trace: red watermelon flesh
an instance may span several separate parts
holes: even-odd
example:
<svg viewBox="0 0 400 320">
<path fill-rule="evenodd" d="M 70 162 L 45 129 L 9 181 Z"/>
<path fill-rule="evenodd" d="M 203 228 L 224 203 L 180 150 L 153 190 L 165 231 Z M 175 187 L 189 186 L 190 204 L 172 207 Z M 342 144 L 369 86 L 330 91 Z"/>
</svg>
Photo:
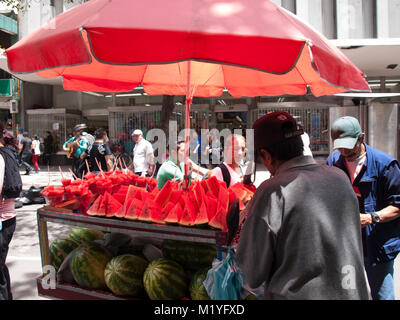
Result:
<svg viewBox="0 0 400 320">
<path fill-rule="evenodd" d="M 126 198 L 126 194 L 124 193 L 113 193 L 112 195 L 119 203 L 124 204 Z"/>
<path fill-rule="evenodd" d="M 158 193 L 155 198 L 154 201 L 158 204 L 163 208 L 168 202 L 171 196 L 172 192 L 172 187 L 171 180 L 167 180 L 167 181 L 163 187 Z"/>
<path fill-rule="evenodd" d="M 164 220 L 166 223 L 177 224 L 178 224 L 180 220 L 182 215 L 183 215 L 183 211 L 181 206 L 179 202 L 177 202 Z"/>
<path fill-rule="evenodd" d="M 193 191 L 189 191 L 187 194 L 191 204 L 193 208 L 192 214 L 193 216 L 197 216 L 197 214 L 199 211 L 199 205 L 198 205 L 196 197 L 194 192 Z M 200 204 L 201 206 L 201 203 Z"/>
<path fill-rule="evenodd" d="M 206 202 L 203 202 L 200 207 L 199 212 L 197 216 L 194 224 L 197 225 L 205 225 L 209 222 L 207 209 L 205 203 Z"/>
<path fill-rule="evenodd" d="M 195 220 L 197 216 L 198 212 L 197 204 L 196 204 L 194 199 L 191 199 L 190 195 L 190 191 L 188 196 L 188 194 L 183 194 L 181 198 L 183 198 L 185 204 L 184 209 L 188 211 L 189 212 L 188 216 L 191 217 L 187 220 L 189 221 L 189 220 L 194 223 Z M 193 196 L 192 196 L 193 198 L 195 197 Z"/>
<path fill-rule="evenodd" d="M 246 198 L 248 193 L 245 187 L 239 182 L 230 187 L 229 190 L 235 193 L 238 199 L 242 200 L 242 201 Z"/>
<path fill-rule="evenodd" d="M 123 205 L 112 196 L 113 195 L 108 194 L 108 199 L 107 212 L 106 216 L 109 217 L 114 217 L 118 211 L 119 211 L 122 206 Z"/>
<path fill-rule="evenodd" d="M 222 207 L 223 211 L 224 210 L 226 216 L 229 206 L 229 194 L 228 189 L 224 188 L 221 187 L 219 191 L 218 202 L 218 207 Z M 217 210 L 218 212 L 218 209 Z"/>
<path fill-rule="evenodd" d="M 215 215 L 209 222 L 208 225 L 216 229 L 222 230 L 223 232 L 227 231 L 226 217 L 226 213 L 221 206 Z"/>
<path fill-rule="evenodd" d="M 202 187 L 204 191 L 204 193 L 207 193 L 209 190 L 207 184 L 207 180 L 202 180 L 199 182 Z"/>
<path fill-rule="evenodd" d="M 143 208 L 143 201 L 137 199 L 133 199 L 133 200 L 131 203 L 131 204 L 125 214 L 125 218 L 129 220 L 138 220 Z"/>
<path fill-rule="evenodd" d="M 88 215 L 92 215 L 93 216 L 97 215 L 97 213 L 102 202 L 103 198 L 103 196 L 101 195 L 99 195 L 87 212 Z"/>
<path fill-rule="evenodd" d="M 116 212 L 114 216 L 118 218 L 124 218 L 125 216 L 126 207 L 125 204 L 123 205 L 121 205 L 120 209 Z"/>
<path fill-rule="evenodd" d="M 119 210 L 115 215 L 116 217 L 120 218 L 124 218 L 128 209 L 133 201 L 134 201 L 134 198 L 130 198 L 130 199 L 125 200 L 123 204 Z"/>
<path fill-rule="evenodd" d="M 184 190 L 173 190 L 170 198 L 168 204 L 167 202 L 167 206 L 169 203 L 173 203 L 175 205 L 180 199 L 184 192 L 182 191 Z"/>
<path fill-rule="evenodd" d="M 164 224 L 166 223 L 165 219 L 173 208 L 174 208 L 175 204 L 176 203 L 169 202 L 162 210 L 162 212 L 160 212 L 156 210 L 152 210 L 151 214 L 151 218 L 152 222 L 156 223 L 160 223 Z"/>
<path fill-rule="evenodd" d="M 206 180 L 205 180 L 207 183 L 208 191 L 212 193 L 214 196 L 218 198 L 219 193 L 220 185 L 217 178 L 214 176 L 213 176 Z"/>
<path fill-rule="evenodd" d="M 212 193 L 208 192 L 205 197 L 204 199 L 205 201 L 208 214 L 208 219 L 211 220 L 214 216 L 216 213 L 217 208 L 218 204 L 218 200 L 217 199 Z"/>
<path fill-rule="evenodd" d="M 194 186 L 193 192 L 197 202 L 197 207 L 200 209 L 201 206 L 204 201 L 205 196 L 206 196 L 203 188 L 200 183 L 196 183 L 195 188 Z"/>
<path fill-rule="evenodd" d="M 159 192 L 161 190 L 159 189 L 155 187 L 151 192 L 155 197 Z"/>
<path fill-rule="evenodd" d="M 105 216 L 107 212 L 106 202 L 105 195 L 104 195 L 97 211 L 97 215 L 100 216 Z"/>
<path fill-rule="evenodd" d="M 139 219 L 140 221 L 151 222 L 152 220 L 152 215 L 156 216 L 160 216 L 162 213 L 162 209 L 153 199 L 149 198 L 148 197 L 144 203 L 143 209 L 141 215 L 140 214 Z"/>
<path fill-rule="evenodd" d="M 191 214 L 187 207 L 184 210 L 182 215 L 179 221 L 179 224 L 185 226 L 193 226 L 195 222 L 195 219 Z"/>
</svg>

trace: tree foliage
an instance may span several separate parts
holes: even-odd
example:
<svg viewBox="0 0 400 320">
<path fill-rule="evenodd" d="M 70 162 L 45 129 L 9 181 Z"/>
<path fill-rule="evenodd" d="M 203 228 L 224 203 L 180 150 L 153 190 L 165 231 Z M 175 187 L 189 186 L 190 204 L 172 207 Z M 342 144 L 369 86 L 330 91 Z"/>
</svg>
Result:
<svg viewBox="0 0 400 320">
<path fill-rule="evenodd" d="M 40 1 L 38 0 L 0 0 L 0 4 L 4 4 L 8 6 L 11 10 L 12 9 L 19 11 L 24 11 L 28 9 L 33 1 Z M 62 0 L 67 3 L 71 3 L 75 1 L 73 0 Z M 50 0 L 50 2 L 55 2 L 51 0 Z"/>
</svg>

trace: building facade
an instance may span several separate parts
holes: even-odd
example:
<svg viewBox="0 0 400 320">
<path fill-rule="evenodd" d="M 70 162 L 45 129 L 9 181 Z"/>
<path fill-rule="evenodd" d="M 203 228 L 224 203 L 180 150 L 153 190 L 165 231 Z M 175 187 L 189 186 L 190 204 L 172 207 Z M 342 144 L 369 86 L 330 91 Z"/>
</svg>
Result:
<svg viewBox="0 0 400 320">
<path fill-rule="evenodd" d="M 194 98 L 192 112 L 192 127 L 198 130 L 202 128 L 249 128 L 254 120 L 267 112 L 280 109 L 288 110 L 300 120 L 311 137 L 311 147 L 314 153 L 325 157 L 332 149 L 329 134 L 330 125 L 338 117 L 344 115 L 352 115 L 358 118 L 367 136 L 367 142 L 398 158 L 399 146 L 398 131 L 400 79 L 400 0 L 270 0 L 295 14 L 328 38 L 364 72 L 373 91 L 372 95 L 356 94 L 352 96 L 345 95 L 316 98 L 312 96 L 249 97 L 235 99 L 226 92 L 220 97 L 206 98 Z M 140 87 L 131 92 L 115 94 L 104 93 L 64 91 L 60 84 L 48 82 L 37 83 L 23 82 L 21 86 L 20 107 L 21 114 L 20 121 L 32 134 L 42 135 L 42 131 L 49 130 L 54 132 L 60 144 L 67 139 L 75 122 L 86 122 L 93 131 L 97 127 L 105 127 L 109 130 L 112 141 L 124 144 L 127 151 L 131 150 L 129 132 L 136 128 L 141 128 L 145 132 L 159 125 L 162 100 L 162 96 L 149 96 Z M 62 0 L 47 0 L 43 1 L 32 1 L 31 7 L 19 16 L 19 39 L 29 34 L 56 15 L 85 1 L 75 1 L 67 4 Z M 182 128 L 184 119 L 183 111 L 184 96 L 176 96 L 174 101 L 176 106 L 171 119 L 178 121 L 178 128 Z"/>
</svg>

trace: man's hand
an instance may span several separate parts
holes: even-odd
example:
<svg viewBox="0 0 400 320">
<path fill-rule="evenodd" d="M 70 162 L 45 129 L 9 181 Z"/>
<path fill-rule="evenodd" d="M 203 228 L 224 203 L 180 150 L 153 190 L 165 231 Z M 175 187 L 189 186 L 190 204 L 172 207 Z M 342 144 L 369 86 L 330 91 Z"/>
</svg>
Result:
<svg viewBox="0 0 400 320">
<path fill-rule="evenodd" d="M 373 224 L 372 217 L 370 214 L 360 214 L 361 226 L 363 228 L 367 226 L 368 225 L 369 225 Z"/>
<path fill-rule="evenodd" d="M 152 176 L 153 172 L 153 168 L 154 167 L 150 166 L 147 171 L 147 174 L 150 176 Z"/>
</svg>

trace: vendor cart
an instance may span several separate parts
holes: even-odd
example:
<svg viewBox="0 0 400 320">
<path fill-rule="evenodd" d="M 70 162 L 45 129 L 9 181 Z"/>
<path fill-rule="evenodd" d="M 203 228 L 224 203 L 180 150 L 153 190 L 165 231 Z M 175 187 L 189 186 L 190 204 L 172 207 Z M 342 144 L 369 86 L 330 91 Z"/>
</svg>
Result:
<svg viewBox="0 0 400 320">
<path fill-rule="evenodd" d="M 37 218 L 41 256 L 42 267 L 51 265 L 50 259 L 48 233 L 47 224 L 48 222 L 88 228 L 100 230 L 106 232 L 115 232 L 138 236 L 152 237 L 158 239 L 168 239 L 213 244 L 217 245 L 217 256 L 221 259 L 223 249 L 227 242 L 228 236 L 227 232 L 217 231 L 219 230 L 204 229 L 139 222 L 124 220 L 105 218 L 76 213 L 58 208 L 47 206 L 37 209 Z M 109 292 L 94 290 L 88 290 L 69 283 L 56 283 L 55 288 L 49 288 L 41 282 L 45 280 L 45 273 L 37 278 L 38 295 L 50 298 L 70 300 L 126 300 L 127 298 L 114 295 Z"/>
</svg>

